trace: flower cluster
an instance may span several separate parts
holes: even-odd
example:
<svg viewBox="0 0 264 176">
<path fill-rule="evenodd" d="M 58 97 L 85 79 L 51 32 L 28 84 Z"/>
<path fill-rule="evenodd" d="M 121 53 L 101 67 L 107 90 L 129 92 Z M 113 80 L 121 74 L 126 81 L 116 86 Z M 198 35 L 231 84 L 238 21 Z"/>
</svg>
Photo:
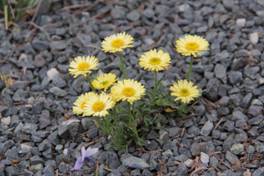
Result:
<svg viewBox="0 0 264 176">
<path fill-rule="evenodd" d="M 96 74 L 92 73 L 99 67 L 99 59 L 94 56 L 79 56 L 73 59 L 69 66 L 69 73 L 75 78 L 79 76 L 85 76 L 90 83 L 92 91 L 84 93 L 77 98 L 73 105 L 73 112 L 77 115 L 95 117 L 105 117 L 95 119 L 102 128 L 102 130 L 110 134 L 114 141 L 128 140 L 128 136 L 120 136 L 120 132 L 131 136 L 136 140 L 140 139 L 139 131 L 138 127 L 140 123 L 145 122 L 148 115 L 153 115 L 152 108 L 162 111 L 161 106 L 163 108 L 168 106 L 175 107 L 170 100 L 173 96 L 175 101 L 179 104 L 187 105 L 201 95 L 201 91 L 190 79 L 192 65 L 190 64 L 188 75 L 185 79 L 175 81 L 169 88 L 171 94 L 164 92 L 167 88 L 162 85 L 162 80 L 157 80 L 157 73 L 161 71 L 168 70 L 171 64 L 171 58 L 169 53 L 161 49 L 154 49 L 144 52 L 139 58 L 138 63 L 141 68 L 147 71 L 153 72 L 154 78 L 154 83 L 152 86 L 144 85 L 139 81 L 128 77 L 124 57 L 120 56 L 125 49 L 133 47 L 134 39 L 131 35 L 123 32 L 106 37 L 102 43 L 102 51 L 112 54 L 118 53 L 120 65 L 119 66 L 122 74 L 119 79 L 114 73 L 104 73 Z M 206 40 L 199 36 L 193 35 L 186 35 L 175 41 L 175 50 L 183 56 L 189 56 L 198 57 L 208 50 L 209 44 Z M 125 117 L 121 118 L 123 112 Z"/>
</svg>

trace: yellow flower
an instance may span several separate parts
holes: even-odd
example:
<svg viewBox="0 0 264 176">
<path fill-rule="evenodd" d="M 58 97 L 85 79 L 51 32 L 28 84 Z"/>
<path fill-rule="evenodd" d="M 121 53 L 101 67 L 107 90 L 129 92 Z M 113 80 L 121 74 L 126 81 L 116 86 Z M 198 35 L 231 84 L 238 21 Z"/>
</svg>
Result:
<svg viewBox="0 0 264 176">
<path fill-rule="evenodd" d="M 180 80 L 176 82 L 170 87 L 171 93 L 171 95 L 176 97 L 175 101 L 176 100 L 180 100 L 183 103 L 187 104 L 196 98 L 200 96 L 200 89 L 196 86 L 190 81 L 186 80 Z"/>
<path fill-rule="evenodd" d="M 206 51 L 208 50 L 209 44 L 207 40 L 199 36 L 195 35 L 186 35 L 180 38 L 181 39 L 176 40 L 176 51 L 185 56 L 192 56 L 196 57 L 201 55 L 202 54 Z"/>
<path fill-rule="evenodd" d="M 139 62 L 140 67 L 144 68 L 145 70 L 152 71 L 161 71 L 167 69 L 170 63 L 171 59 L 169 54 L 168 53 L 161 50 L 158 50 L 154 49 L 147 52 L 146 52 L 140 57 Z"/>
<path fill-rule="evenodd" d="M 103 89 L 105 90 L 109 88 L 110 86 L 116 82 L 116 75 L 112 73 L 107 73 L 109 74 L 103 74 L 99 75 L 96 79 L 92 81 L 92 85 L 95 89 L 99 89 L 99 90 Z"/>
<path fill-rule="evenodd" d="M 89 116 L 96 116 L 101 117 L 105 116 L 109 114 L 108 110 L 112 108 L 114 105 L 115 104 L 112 99 L 111 96 L 104 93 L 101 94 L 96 96 L 95 96 L 89 99 L 89 100 L 86 105 L 84 115 Z"/>
<path fill-rule="evenodd" d="M 135 101 L 139 100 L 145 93 L 145 89 L 143 85 L 139 82 L 131 79 L 127 79 L 117 82 L 111 89 L 111 94 L 114 100 L 114 101 L 118 101 L 122 100 L 123 101 L 127 101 L 132 104 Z"/>
<path fill-rule="evenodd" d="M 134 40 L 132 36 L 124 32 L 122 33 L 114 34 L 110 36 L 106 37 L 102 43 L 102 50 L 105 52 L 114 53 L 118 52 L 122 52 L 125 48 L 133 47 L 133 44 Z"/>
<path fill-rule="evenodd" d="M 91 71 L 96 69 L 98 65 L 98 58 L 97 58 L 94 56 L 79 56 L 75 58 L 74 58 L 73 62 L 72 60 L 69 66 L 69 70 L 70 74 L 76 77 L 80 75 L 85 75 L 91 72 Z"/>
<path fill-rule="evenodd" d="M 77 115 L 83 115 L 84 111 L 88 101 L 90 101 L 88 100 L 92 98 L 90 97 L 94 97 L 98 95 L 92 92 L 88 92 L 90 93 L 85 93 L 79 96 L 73 104 L 73 113 Z"/>
</svg>

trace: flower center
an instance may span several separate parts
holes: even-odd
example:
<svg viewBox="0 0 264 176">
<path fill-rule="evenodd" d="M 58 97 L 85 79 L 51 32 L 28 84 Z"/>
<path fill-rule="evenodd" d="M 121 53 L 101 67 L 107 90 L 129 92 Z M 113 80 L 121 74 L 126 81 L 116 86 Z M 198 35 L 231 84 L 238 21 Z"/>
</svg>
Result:
<svg viewBox="0 0 264 176">
<path fill-rule="evenodd" d="M 90 64 L 86 62 L 82 62 L 78 64 L 77 69 L 80 71 L 88 71 L 90 67 Z"/>
<path fill-rule="evenodd" d="M 150 59 L 149 62 L 151 65 L 159 65 L 161 62 L 160 58 L 154 57 Z"/>
<path fill-rule="evenodd" d="M 184 97 L 186 97 L 190 95 L 190 93 L 188 89 L 184 88 L 180 90 L 180 95 Z"/>
<path fill-rule="evenodd" d="M 108 81 L 104 80 L 106 81 L 101 81 L 101 84 L 104 86 L 108 84 Z"/>
<path fill-rule="evenodd" d="M 124 41 L 121 39 L 117 39 L 113 40 L 111 44 L 112 44 L 112 46 L 116 48 L 120 48 L 124 46 Z"/>
<path fill-rule="evenodd" d="M 105 107 L 105 103 L 100 101 L 96 102 L 95 102 L 92 107 L 92 108 L 94 112 L 98 112 L 102 111 Z"/>
<path fill-rule="evenodd" d="M 185 46 L 187 50 L 193 51 L 197 51 L 199 47 L 199 45 L 195 42 L 188 42 L 188 44 L 187 42 Z"/>
<path fill-rule="evenodd" d="M 122 94 L 126 96 L 126 97 L 130 97 L 135 95 L 135 89 L 134 89 L 130 87 L 126 87 L 128 88 L 124 88 L 122 92 Z"/>
</svg>

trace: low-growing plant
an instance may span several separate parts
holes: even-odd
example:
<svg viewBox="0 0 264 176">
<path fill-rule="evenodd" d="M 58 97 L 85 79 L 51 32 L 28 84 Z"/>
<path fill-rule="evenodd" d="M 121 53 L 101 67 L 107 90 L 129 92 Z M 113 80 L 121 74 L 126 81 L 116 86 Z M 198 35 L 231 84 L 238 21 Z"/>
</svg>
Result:
<svg viewBox="0 0 264 176">
<path fill-rule="evenodd" d="M 121 74 L 119 79 L 114 73 L 93 73 L 98 69 L 99 63 L 99 59 L 94 56 L 78 56 L 72 60 L 69 66 L 69 72 L 74 77 L 85 76 L 89 82 L 92 91 L 84 93 L 77 98 L 73 105 L 73 112 L 77 115 L 93 118 L 102 132 L 110 138 L 114 148 L 119 149 L 126 149 L 128 145 L 133 143 L 140 146 L 144 145 L 144 139 L 150 130 L 155 129 L 159 129 L 162 125 L 166 113 L 174 113 L 180 117 L 188 112 L 188 104 L 192 102 L 201 95 L 201 90 L 191 81 L 192 67 L 192 60 L 189 64 L 189 68 L 184 79 L 175 81 L 169 88 L 163 85 L 163 79 L 158 79 L 157 73 L 168 70 L 171 64 L 171 58 L 169 53 L 159 49 L 153 49 L 142 54 L 139 59 L 139 67 L 145 70 L 153 73 L 153 85 L 144 85 L 139 81 L 128 77 L 128 70 L 126 66 L 126 60 L 122 53 L 124 49 L 133 47 L 134 38 L 128 34 L 124 33 L 120 33 L 106 37 L 102 43 L 102 50 L 107 53 L 115 54 L 118 59 L 119 56 L 119 66 Z M 176 51 L 185 56 L 191 56 L 194 58 L 201 55 L 204 52 L 208 50 L 209 45 L 207 41 L 201 37 L 194 35 L 186 35 L 176 41 Z"/>
<path fill-rule="evenodd" d="M 0 0 L 0 7 L 3 12 L 5 23 L 6 29 L 8 29 L 9 23 L 14 20 L 19 20 L 24 16 L 26 15 L 29 9 L 31 9 L 36 6 L 39 0 Z"/>
</svg>

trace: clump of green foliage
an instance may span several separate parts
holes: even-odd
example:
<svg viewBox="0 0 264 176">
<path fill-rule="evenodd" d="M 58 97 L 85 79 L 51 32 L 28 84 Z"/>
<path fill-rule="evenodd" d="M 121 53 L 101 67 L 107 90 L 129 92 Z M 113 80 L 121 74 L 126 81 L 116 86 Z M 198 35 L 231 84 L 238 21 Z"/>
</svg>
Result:
<svg viewBox="0 0 264 176">
<path fill-rule="evenodd" d="M 37 4 L 39 0 L 0 0 L 0 8 L 3 14 L 5 22 L 5 26 L 7 30 L 9 25 L 12 21 L 16 21 L 19 20 L 25 16 L 28 12 L 28 10 L 34 8 Z"/>
</svg>

